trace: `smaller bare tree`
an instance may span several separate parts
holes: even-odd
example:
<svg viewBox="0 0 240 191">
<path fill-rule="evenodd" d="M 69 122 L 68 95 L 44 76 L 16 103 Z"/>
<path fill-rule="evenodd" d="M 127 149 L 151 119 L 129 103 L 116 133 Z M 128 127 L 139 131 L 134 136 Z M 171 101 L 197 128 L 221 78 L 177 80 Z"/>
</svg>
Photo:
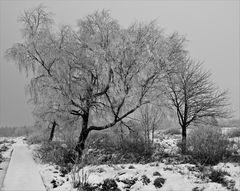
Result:
<svg viewBox="0 0 240 191">
<path fill-rule="evenodd" d="M 140 113 L 140 117 L 141 117 L 140 121 L 141 127 L 144 131 L 144 135 L 145 145 L 148 147 L 146 148 L 150 148 L 154 141 L 155 130 L 156 130 L 164 115 L 162 108 L 156 105 L 150 104 L 152 105 L 148 104 L 141 108 Z"/>
<path fill-rule="evenodd" d="M 174 71 L 169 72 L 167 76 L 167 96 L 170 101 L 172 106 L 176 111 L 179 123 L 182 128 L 182 153 L 185 154 L 186 152 L 186 130 L 188 126 L 192 123 L 201 123 L 207 118 L 224 118 L 230 115 L 226 109 L 227 103 L 227 91 L 220 91 L 216 85 L 211 82 L 211 73 L 203 70 L 201 64 L 196 62 L 192 59 L 186 58 L 176 67 Z"/>
</svg>

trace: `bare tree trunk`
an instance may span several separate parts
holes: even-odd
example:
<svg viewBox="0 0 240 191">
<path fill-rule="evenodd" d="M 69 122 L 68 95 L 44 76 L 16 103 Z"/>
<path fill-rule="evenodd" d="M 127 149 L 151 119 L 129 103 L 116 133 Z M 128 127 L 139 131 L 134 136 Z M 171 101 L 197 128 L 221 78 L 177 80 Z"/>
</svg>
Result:
<svg viewBox="0 0 240 191">
<path fill-rule="evenodd" d="M 53 121 L 55 122 L 53 122 L 50 134 L 49 141 L 50 142 L 53 140 L 55 131 L 55 128 L 57 124 L 55 120 Z"/>
<path fill-rule="evenodd" d="M 124 137 L 123 136 L 123 129 L 121 125 L 120 130 L 120 140 L 121 138 L 120 142 L 122 145 Z"/>
<path fill-rule="evenodd" d="M 148 143 L 147 148 L 149 149 L 151 144 L 150 137 L 150 127 L 148 127 L 148 131 L 147 135 Z"/>
<path fill-rule="evenodd" d="M 82 155 L 83 151 L 85 148 L 85 143 L 87 138 L 89 134 L 88 125 L 88 121 L 89 113 L 86 113 L 82 118 L 82 128 L 77 144 L 75 149 L 77 152 L 78 153 L 78 157 L 76 158 L 80 159 Z"/>
<path fill-rule="evenodd" d="M 155 129 L 155 125 L 153 125 L 152 130 L 152 145 L 154 142 L 154 137 Z"/>
<path fill-rule="evenodd" d="M 183 125 L 182 128 L 182 154 L 186 154 L 186 125 Z"/>
<path fill-rule="evenodd" d="M 144 129 L 144 143 L 146 146 L 147 135 L 147 131 L 145 127 Z"/>
</svg>

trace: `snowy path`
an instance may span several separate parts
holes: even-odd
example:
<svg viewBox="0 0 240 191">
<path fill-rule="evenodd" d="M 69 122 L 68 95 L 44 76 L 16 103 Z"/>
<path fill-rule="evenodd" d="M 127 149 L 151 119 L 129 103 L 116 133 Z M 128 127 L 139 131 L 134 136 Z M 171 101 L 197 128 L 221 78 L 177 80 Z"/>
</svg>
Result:
<svg viewBox="0 0 240 191">
<path fill-rule="evenodd" d="M 32 157 L 32 155 L 28 148 L 26 144 L 19 144 L 14 146 L 14 148 L 7 172 L 3 184 L 3 191 L 45 191 L 45 187 L 44 186 L 40 175 L 38 171 L 38 168 L 34 161 Z"/>
</svg>

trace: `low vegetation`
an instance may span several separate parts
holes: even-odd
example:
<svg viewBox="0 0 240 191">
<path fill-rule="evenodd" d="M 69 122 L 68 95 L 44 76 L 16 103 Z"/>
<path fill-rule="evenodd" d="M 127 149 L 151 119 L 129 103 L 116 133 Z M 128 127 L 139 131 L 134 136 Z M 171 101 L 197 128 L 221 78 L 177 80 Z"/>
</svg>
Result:
<svg viewBox="0 0 240 191">
<path fill-rule="evenodd" d="M 173 145 L 163 144 L 161 142 L 152 144 L 150 148 L 144 140 L 144 136 L 139 133 L 135 134 L 131 133 L 122 137 L 118 133 L 109 130 L 104 132 L 91 134 L 87 144 L 86 154 L 83 161 L 85 165 L 115 164 L 138 163 L 144 163 L 164 160 L 164 158 L 178 158 L 177 160 L 193 163 L 199 162 L 205 165 L 209 164 L 213 165 L 227 159 L 231 155 L 232 149 L 231 143 L 226 136 L 222 135 L 221 131 L 218 127 L 200 126 L 193 129 L 190 133 L 187 140 L 187 152 L 190 157 L 178 157 L 177 150 L 174 151 Z M 76 144 L 76 140 L 67 138 L 60 141 L 51 141 L 53 142 L 46 141 L 42 142 L 36 151 L 36 155 L 44 162 L 59 165 L 68 172 L 70 171 L 75 162 L 75 158 L 77 154 L 75 150 Z M 179 146 L 179 150 L 181 149 L 181 145 L 176 145 L 175 147 Z M 132 164 L 128 168 L 135 168 Z M 174 132 L 171 128 L 168 132 Z M 174 133 L 170 133 L 171 136 L 176 134 Z M 42 137 L 34 135 L 36 138 Z M 168 149 L 173 149 L 173 151 L 168 151 Z M 39 143 L 37 140 L 33 143 Z M 30 140 L 32 140 L 32 136 L 30 136 Z M 153 176 L 157 176 L 156 172 Z M 175 152 L 175 155 L 170 153 Z M 165 130 L 164 134 L 166 134 Z"/>
<path fill-rule="evenodd" d="M 154 186 L 157 188 L 161 188 L 165 182 L 165 179 L 161 177 L 159 177 L 155 179 L 154 182 Z"/>
<path fill-rule="evenodd" d="M 220 162 L 223 158 L 229 156 L 230 152 L 229 154 L 228 148 L 230 143 L 226 136 L 223 135 L 220 128 L 219 127 L 207 126 L 198 126 L 191 131 L 188 138 L 188 153 L 191 155 L 201 163 L 206 164 L 216 164 Z"/>
<path fill-rule="evenodd" d="M 42 143 L 35 153 L 37 153 L 34 155 L 43 161 L 41 162 L 53 164 L 60 166 L 60 171 L 64 173 L 64 174 L 69 173 L 72 169 L 72 167 L 75 162 L 76 155 L 75 146 L 76 146 L 73 142 L 67 141 L 60 142 L 56 141 L 52 141 L 54 142 L 46 142 Z"/>
<path fill-rule="evenodd" d="M 87 143 L 86 155 L 84 158 L 84 164 L 93 164 L 97 165 L 102 164 L 110 164 L 131 163 L 146 162 L 150 160 L 154 150 L 154 147 L 148 148 L 144 140 L 143 136 L 139 135 L 128 135 L 121 139 L 118 136 L 118 135 L 111 131 L 103 133 L 96 133 L 90 136 L 90 138 Z M 68 168 L 72 166 L 75 162 L 76 153 L 75 149 L 76 145 L 76 141 L 67 139 L 60 141 L 53 141 L 51 142 L 47 141 L 41 142 L 40 146 L 35 150 L 36 156 L 46 163 L 56 164 L 64 168 Z M 34 143 L 39 143 L 38 141 L 34 141 Z M 134 168 L 132 165 L 128 168 Z M 29 139 L 32 140 L 32 138 Z"/>
<path fill-rule="evenodd" d="M 231 131 L 227 133 L 227 136 L 231 138 L 238 137 L 240 137 L 240 128 L 236 128 L 238 129 L 229 130 Z"/>
<path fill-rule="evenodd" d="M 225 171 L 212 169 L 211 170 L 208 176 L 211 181 L 214 182 L 222 184 L 223 186 L 227 186 L 227 182 L 225 178 L 223 177 L 228 176 L 230 176 L 230 174 Z"/>
</svg>

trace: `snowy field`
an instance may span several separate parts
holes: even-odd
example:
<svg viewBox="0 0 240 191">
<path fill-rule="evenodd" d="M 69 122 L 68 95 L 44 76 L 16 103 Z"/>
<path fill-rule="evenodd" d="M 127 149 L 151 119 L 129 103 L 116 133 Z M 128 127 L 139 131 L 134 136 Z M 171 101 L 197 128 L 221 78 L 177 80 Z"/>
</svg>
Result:
<svg viewBox="0 0 240 191">
<path fill-rule="evenodd" d="M 229 188 L 225 187 L 221 184 L 212 182 L 206 177 L 202 177 L 202 172 L 200 172 L 196 166 L 191 164 L 179 164 L 179 165 L 160 163 L 151 163 L 146 165 L 136 164 L 110 165 L 88 166 L 84 168 L 84 173 L 87 177 L 87 181 L 94 185 L 98 185 L 99 183 L 103 183 L 104 180 L 110 178 L 116 180 L 118 187 L 121 191 L 128 190 L 151 191 L 159 190 L 172 191 L 182 191 L 203 190 L 208 191 L 231 190 L 239 190 L 240 186 L 240 169 L 239 165 L 230 163 L 221 163 L 213 168 L 219 169 L 229 172 L 230 176 L 224 177 L 229 180 Z M 77 189 L 73 189 L 71 185 L 72 178 L 71 174 L 64 176 L 53 166 L 49 165 L 40 165 L 39 168 L 45 184 L 49 190 L 60 191 L 67 191 L 72 190 L 77 191 Z M 158 176 L 162 178 L 166 181 L 160 189 L 155 187 L 153 183 Z M 235 186 L 231 187 L 231 182 L 235 182 Z M 82 170 L 79 174 L 82 175 Z"/>
<path fill-rule="evenodd" d="M 39 170 L 43 178 L 44 183 L 48 190 L 57 191 L 77 191 L 77 188 L 73 188 L 74 179 L 83 179 L 83 181 L 87 182 L 96 187 L 103 184 L 105 179 L 113 179 L 116 181 L 118 188 L 122 191 L 129 190 L 133 191 L 137 190 L 142 191 L 155 191 L 159 190 L 166 191 L 220 191 L 233 190 L 235 191 L 240 190 L 240 163 L 220 163 L 214 166 L 209 166 L 203 167 L 200 165 L 180 162 L 170 157 L 157 162 L 142 164 L 138 164 L 96 165 L 85 166 L 78 174 L 73 172 L 66 174 L 61 173 L 58 166 L 47 164 L 39 164 Z M 166 136 L 164 137 L 158 138 L 154 141 L 160 144 L 164 148 L 164 152 L 169 153 L 169 155 L 173 154 L 177 152 L 177 142 L 180 136 Z M 223 178 L 225 183 L 213 181 L 209 177 L 209 173 L 214 170 L 220 170 L 226 173 Z M 154 185 L 157 178 L 163 179 L 164 183 L 163 182 L 160 189 Z M 34 150 L 34 145 L 30 147 Z"/>
<path fill-rule="evenodd" d="M 220 163 L 214 166 L 203 166 L 196 164 L 192 164 L 175 159 L 177 158 L 166 157 L 159 161 L 145 164 L 126 164 L 92 165 L 86 166 L 78 173 L 73 171 L 65 174 L 62 173 L 59 166 L 48 164 L 43 164 L 38 160 L 36 160 L 38 169 L 47 191 L 77 191 L 77 188 L 73 188 L 74 179 L 80 179 L 84 182 L 91 184 L 91 186 L 103 186 L 105 179 L 114 179 L 119 190 L 124 191 L 138 191 L 155 191 L 159 190 L 166 191 L 225 191 L 229 190 L 232 191 L 240 191 L 240 163 Z M 157 136 L 155 142 L 161 145 L 165 153 L 167 153 L 171 156 L 177 153 L 178 149 L 177 146 L 177 142 L 181 136 L 177 135 L 172 136 L 168 136 Z M 12 151 L 16 145 L 25 144 L 25 142 L 22 137 L 18 138 L 13 138 L 1 139 L 1 148 L 5 147 L 9 148 L 1 152 L 2 156 L 5 161 L 9 160 Z M 220 170 L 224 172 L 223 181 L 221 182 L 213 181 L 209 175 L 212 170 Z M 30 145 L 29 148 L 33 153 L 38 145 Z M 2 180 L 4 176 L 4 171 L 2 168 L 0 172 Z M 160 183 L 156 184 L 156 179 L 160 180 Z M 239 137 L 232 140 L 239 141 Z"/>
</svg>

